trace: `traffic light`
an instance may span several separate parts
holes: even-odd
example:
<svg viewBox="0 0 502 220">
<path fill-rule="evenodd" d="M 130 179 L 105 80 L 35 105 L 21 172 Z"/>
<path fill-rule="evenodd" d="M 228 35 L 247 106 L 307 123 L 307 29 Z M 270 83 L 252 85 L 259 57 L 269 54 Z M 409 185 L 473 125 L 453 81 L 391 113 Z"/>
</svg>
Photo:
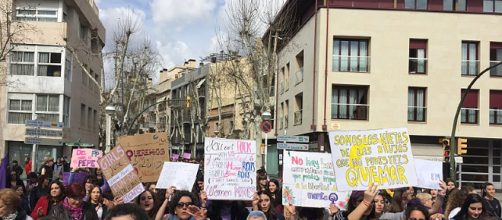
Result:
<svg viewBox="0 0 502 220">
<path fill-rule="evenodd" d="M 187 96 L 185 101 L 186 103 L 186 108 L 190 108 L 191 104 L 191 97 L 189 96 Z"/>
<path fill-rule="evenodd" d="M 445 161 L 449 161 L 450 151 L 450 139 L 448 138 L 441 138 L 439 142 L 443 145 L 443 147 L 444 157 Z"/>
<path fill-rule="evenodd" d="M 467 139 L 465 138 L 457 138 L 457 154 L 459 155 L 466 154 L 467 152 L 467 147 L 468 147 L 467 143 Z"/>
</svg>

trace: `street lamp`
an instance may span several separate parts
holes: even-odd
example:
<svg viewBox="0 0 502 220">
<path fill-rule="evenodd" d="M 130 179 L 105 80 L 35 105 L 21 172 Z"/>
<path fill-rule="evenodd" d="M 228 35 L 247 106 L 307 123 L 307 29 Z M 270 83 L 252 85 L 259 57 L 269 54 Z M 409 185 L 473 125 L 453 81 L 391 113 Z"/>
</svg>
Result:
<svg viewBox="0 0 502 220">
<path fill-rule="evenodd" d="M 107 106 L 105 107 L 106 119 L 106 144 L 105 153 L 108 153 L 111 149 L 111 115 L 115 113 L 115 106 Z"/>
<path fill-rule="evenodd" d="M 266 169 L 266 156 L 268 145 L 268 132 L 270 132 L 270 126 L 267 127 L 268 124 L 270 124 L 270 120 L 272 116 L 270 112 L 268 111 L 266 111 L 261 114 L 262 121 L 263 120 L 261 128 L 262 130 L 265 134 L 265 141 L 264 145 L 265 145 L 262 149 L 262 164 Z"/>
</svg>

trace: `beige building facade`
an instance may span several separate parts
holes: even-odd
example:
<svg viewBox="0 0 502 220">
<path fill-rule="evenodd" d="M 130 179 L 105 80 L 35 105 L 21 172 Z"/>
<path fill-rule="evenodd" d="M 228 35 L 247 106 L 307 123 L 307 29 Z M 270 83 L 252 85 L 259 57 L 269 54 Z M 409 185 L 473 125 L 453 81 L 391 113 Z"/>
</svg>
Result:
<svg viewBox="0 0 502 220">
<path fill-rule="evenodd" d="M 327 132 L 333 130 L 356 130 L 399 127 L 406 127 L 411 135 L 412 148 L 415 156 L 443 160 L 443 149 L 438 140 L 451 134 L 453 119 L 462 93 L 480 71 L 502 60 L 502 30 L 496 28 L 502 21 L 499 5 L 490 5 L 490 1 L 454 1 L 456 5 L 450 5 L 449 1 L 369 1 L 327 0 L 315 5 L 315 1 L 298 1 L 302 6 L 297 15 L 301 25 L 280 48 L 278 70 L 277 134 L 310 135 L 311 151 L 325 151 L 329 148 Z M 464 157 L 462 182 L 475 183 L 494 182 L 497 188 L 502 188 L 501 170 L 502 148 L 502 67 L 488 72 L 479 79 L 468 94 L 461 111 L 456 136 L 468 138 L 468 153 Z"/>
<path fill-rule="evenodd" d="M 11 160 L 15 159 L 22 163 L 27 157 L 34 158 L 33 164 L 38 166 L 43 159 L 48 157 L 71 156 L 71 148 L 62 143 L 76 143 L 76 145 L 98 145 L 99 119 L 99 86 L 91 78 L 101 83 L 103 65 L 101 57 L 101 53 L 105 40 L 105 30 L 99 18 L 99 12 L 93 0 L 78 1 L 72 0 L 45 0 L 33 1 L 17 0 L 12 2 L 14 20 L 27 24 L 30 28 L 22 32 L 22 40 L 10 43 L 13 49 L 9 55 L 6 64 L 8 85 L 0 87 L 0 150 L 8 151 Z M 26 120 L 36 119 L 52 123 L 57 128 L 41 128 L 54 131 L 34 135 L 27 134 Z M 40 138 L 41 142 L 35 145 L 25 143 L 26 137 Z M 81 61 L 82 65 L 77 62 L 77 58 Z M 87 74 L 82 68 L 87 68 Z"/>
</svg>

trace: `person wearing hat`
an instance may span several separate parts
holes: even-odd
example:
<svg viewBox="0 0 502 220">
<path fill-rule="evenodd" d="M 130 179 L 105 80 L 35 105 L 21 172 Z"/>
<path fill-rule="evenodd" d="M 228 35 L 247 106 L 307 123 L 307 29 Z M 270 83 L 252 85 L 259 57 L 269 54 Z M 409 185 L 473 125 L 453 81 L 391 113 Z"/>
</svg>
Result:
<svg viewBox="0 0 502 220">
<path fill-rule="evenodd" d="M 52 181 L 53 177 L 53 171 L 54 159 L 52 157 L 48 157 L 44 162 L 40 169 L 40 175 L 46 175 L 49 179 L 49 181 Z"/>
</svg>

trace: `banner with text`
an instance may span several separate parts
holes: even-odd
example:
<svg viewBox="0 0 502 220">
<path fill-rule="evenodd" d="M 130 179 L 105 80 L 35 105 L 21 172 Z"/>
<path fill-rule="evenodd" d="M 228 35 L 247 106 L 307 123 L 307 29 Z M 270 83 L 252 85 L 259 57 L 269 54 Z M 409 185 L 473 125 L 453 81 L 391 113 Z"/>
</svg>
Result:
<svg viewBox="0 0 502 220">
<path fill-rule="evenodd" d="M 213 138 L 205 138 L 205 150 L 204 183 L 208 199 L 215 200 L 252 200 L 253 193 L 256 191 L 256 142 L 249 140 L 237 140 Z"/>
<path fill-rule="evenodd" d="M 127 156 L 136 170 L 137 170 L 142 182 L 156 182 L 158 179 L 163 165 L 165 161 L 169 161 L 169 156 L 168 137 L 166 131 L 161 133 L 147 133 L 138 135 L 126 136 L 122 136 L 118 138 L 118 143 L 125 151 Z"/>
<path fill-rule="evenodd" d="M 417 178 L 413 156 L 411 150 L 410 139 L 406 128 L 391 128 L 384 129 L 353 131 L 337 131 L 329 132 L 330 142 L 338 189 L 342 191 L 357 190 L 366 190 L 368 185 L 373 182 L 378 184 L 380 189 L 394 188 L 411 186 L 417 184 Z"/>
<path fill-rule="evenodd" d="M 99 168 L 99 166 L 97 162 L 99 158 L 100 158 L 104 155 L 103 154 L 101 150 L 93 149 L 73 149 L 72 155 L 71 162 L 70 166 L 73 168 Z"/>
<path fill-rule="evenodd" d="M 336 179 L 332 161 L 331 155 L 326 153 L 316 153 L 292 151 L 284 151 L 283 172 L 282 204 L 286 205 L 291 204 L 296 206 L 309 207 L 316 207 L 323 208 L 327 207 L 332 203 L 342 208 L 347 204 L 349 193 L 343 192 L 338 192 L 336 185 Z"/>
<path fill-rule="evenodd" d="M 127 158 L 126 154 L 123 148 L 119 146 L 115 146 L 110 152 L 99 159 L 98 162 L 102 170 L 103 174 L 107 180 L 111 190 L 115 197 L 123 197 L 124 202 L 127 203 L 133 200 L 133 199 L 144 191 L 144 188 L 141 182 L 139 177 Z"/>
<path fill-rule="evenodd" d="M 415 159 L 415 165 L 416 169 L 417 177 L 417 187 L 432 189 L 440 189 L 439 183 L 443 176 L 443 166 L 441 161 L 435 161 L 419 159 Z"/>
<path fill-rule="evenodd" d="M 197 174 L 199 168 L 199 164 L 186 163 L 180 162 L 164 162 L 163 168 L 161 172 L 160 176 L 157 182 L 156 188 L 162 188 L 166 189 L 174 185 L 178 190 L 186 190 L 191 191 L 195 182 Z"/>
</svg>

